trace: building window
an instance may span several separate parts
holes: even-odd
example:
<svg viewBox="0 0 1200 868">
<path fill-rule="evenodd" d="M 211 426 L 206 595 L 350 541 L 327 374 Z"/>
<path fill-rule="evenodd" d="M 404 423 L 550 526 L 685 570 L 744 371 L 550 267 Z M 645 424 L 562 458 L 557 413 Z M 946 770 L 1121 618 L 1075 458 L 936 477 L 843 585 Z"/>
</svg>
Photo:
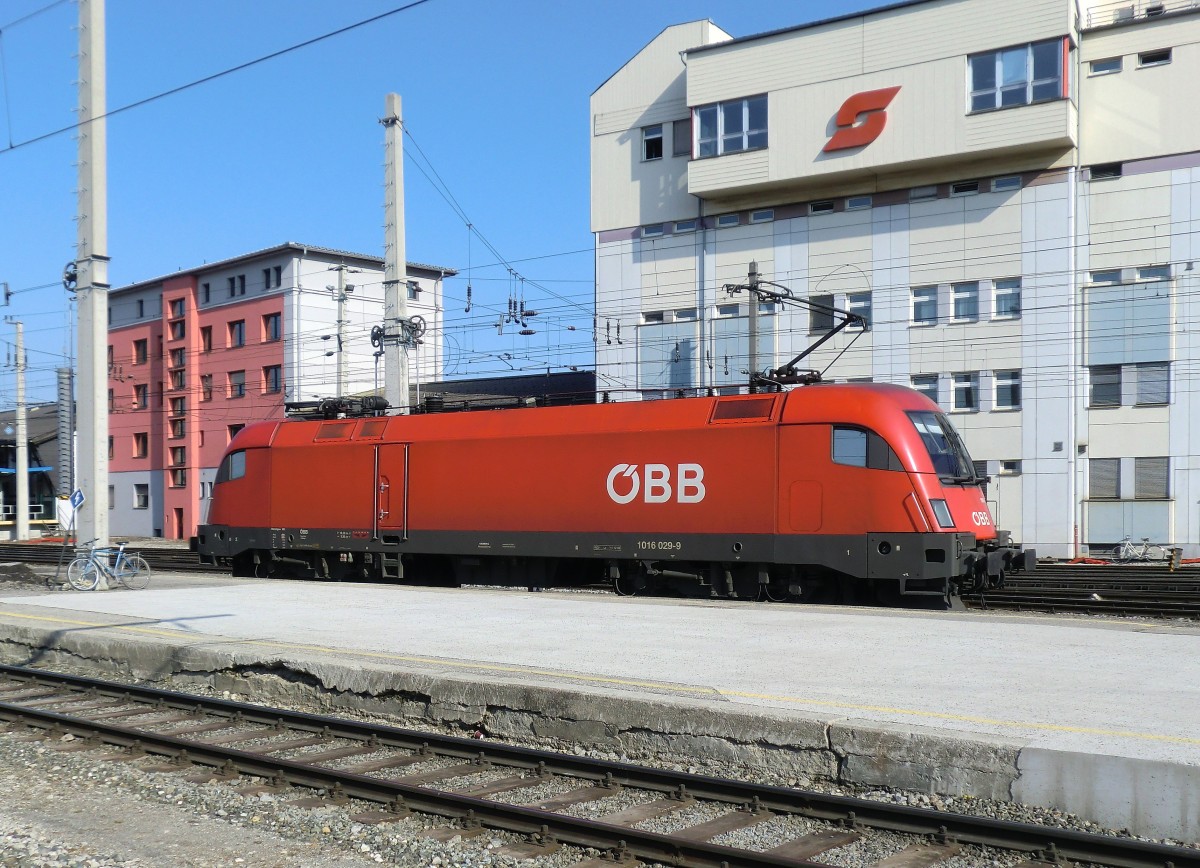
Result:
<svg viewBox="0 0 1200 868">
<path fill-rule="evenodd" d="M 694 232 L 697 228 L 697 220 L 693 219 L 688 219 L 690 220 L 679 221 L 674 224 L 674 232 L 677 233 Z"/>
<path fill-rule="evenodd" d="M 750 214 L 750 223 L 757 223 L 770 222 L 774 220 L 774 209 L 764 209 L 762 210 L 752 211 Z"/>
<path fill-rule="evenodd" d="M 1165 457 L 1136 457 L 1134 461 L 1134 498 L 1140 500 L 1164 500 L 1169 498 L 1169 459 Z"/>
<path fill-rule="evenodd" d="M 1098 180 L 1113 179 L 1122 177 L 1123 171 L 1123 166 L 1120 162 L 1093 166 L 1090 170 L 1090 180 Z"/>
<path fill-rule="evenodd" d="M 245 345 L 245 324 L 244 320 L 239 320 L 228 323 L 228 346 L 231 348 L 241 347 Z"/>
<path fill-rule="evenodd" d="M 138 299 L 136 303 L 136 307 L 137 313 L 136 315 L 139 319 L 144 317 L 144 300 Z"/>
<path fill-rule="evenodd" d="M 419 283 L 414 280 L 409 280 L 407 283 L 407 296 L 408 300 L 419 300 L 419 297 L 421 290 Z"/>
<path fill-rule="evenodd" d="M 912 289 L 912 321 L 916 324 L 936 324 L 938 317 L 937 313 L 938 301 L 938 286 L 926 286 L 924 287 L 916 287 Z"/>
<path fill-rule="evenodd" d="M 186 421 L 183 419 L 171 419 L 169 422 L 170 437 L 173 439 L 182 439 L 185 435 L 185 429 Z"/>
<path fill-rule="evenodd" d="M 656 124 L 642 128 L 642 161 L 660 160 L 663 156 L 663 124 Z"/>
<path fill-rule="evenodd" d="M 281 314 L 277 313 L 269 314 L 263 316 L 263 328 L 264 340 L 269 341 L 279 341 L 281 338 Z"/>
<path fill-rule="evenodd" d="M 185 312 L 184 299 L 174 299 L 169 302 L 170 316 L 173 318 L 179 318 L 184 316 Z"/>
<path fill-rule="evenodd" d="M 175 397 L 170 399 L 170 413 L 174 416 L 182 416 L 186 415 L 186 399 L 183 397 Z"/>
<path fill-rule="evenodd" d="M 980 191 L 980 185 L 978 181 L 952 182 L 950 193 L 951 197 L 959 197 L 978 194 Z"/>
<path fill-rule="evenodd" d="M 1121 406 L 1121 367 L 1117 365 L 1104 365 L 1089 367 L 1090 381 L 1090 389 L 1089 406 L 1095 408 L 1117 407 Z"/>
<path fill-rule="evenodd" d="M 145 364 L 148 359 L 148 342 L 145 338 L 133 341 L 134 359 L 134 364 Z"/>
<path fill-rule="evenodd" d="M 148 484 L 139 484 L 135 483 L 133 487 L 134 489 L 134 509 L 143 510 L 148 509 L 149 505 L 149 488 Z"/>
<path fill-rule="evenodd" d="M 209 304 L 211 297 L 211 289 L 210 284 L 206 282 L 201 285 L 202 297 L 202 304 Z"/>
<path fill-rule="evenodd" d="M 212 352 L 212 326 L 202 326 L 200 329 L 201 346 L 202 352 Z"/>
<path fill-rule="evenodd" d="M 133 457 L 138 458 L 144 458 L 148 456 L 149 448 L 149 434 L 141 431 L 133 434 Z"/>
<path fill-rule="evenodd" d="M 282 266 L 274 266 L 272 270 L 274 279 L 274 286 L 277 288 L 282 286 Z"/>
<path fill-rule="evenodd" d="M 815 202 L 809 204 L 808 209 L 810 215 L 817 215 L 834 213 L 835 209 L 835 203 L 831 200 Z"/>
<path fill-rule="evenodd" d="M 664 224 L 659 223 L 645 226 L 641 230 L 641 235 L 643 238 L 663 236 L 664 232 Z"/>
<path fill-rule="evenodd" d="M 234 438 L 245 426 L 244 424 L 231 424 L 227 426 L 228 440 L 231 442 Z"/>
<path fill-rule="evenodd" d="M 955 411 L 973 411 L 978 409 L 978 372 L 973 372 L 953 373 L 953 391 L 952 406 Z"/>
<path fill-rule="evenodd" d="M 909 192 L 909 197 L 910 201 L 919 201 L 937 199 L 938 191 L 937 185 L 924 185 L 911 188 Z"/>
<path fill-rule="evenodd" d="M 869 195 L 847 197 L 845 205 L 846 210 L 856 210 L 867 209 L 873 206 L 873 197 Z"/>
<path fill-rule="evenodd" d="M 201 375 L 200 379 L 201 387 L 201 401 L 211 401 L 213 393 L 213 375 Z"/>
<path fill-rule="evenodd" d="M 108 390 L 107 399 L 108 411 L 111 412 L 114 410 L 114 392 L 113 388 Z"/>
<path fill-rule="evenodd" d="M 245 396 L 245 374 L 244 370 L 228 372 L 228 393 L 230 398 L 240 398 Z"/>
<path fill-rule="evenodd" d="M 952 285 L 953 313 L 953 319 L 957 321 L 976 321 L 978 317 L 978 282 L 969 282 Z"/>
<path fill-rule="evenodd" d="M 740 225 L 740 214 L 725 214 L 719 216 L 717 219 L 717 224 L 718 228 L 726 228 Z"/>
<path fill-rule="evenodd" d="M 1019 409 L 1021 405 L 1021 376 L 1019 371 L 996 371 L 995 376 L 995 408 L 1000 409 Z"/>
<path fill-rule="evenodd" d="M 1122 72 L 1123 58 L 1119 56 L 1110 58 L 1091 61 L 1089 67 L 1091 75 L 1099 75 L 1117 73 Z"/>
<path fill-rule="evenodd" d="M 673 142 L 672 155 L 676 157 L 690 157 L 692 152 L 692 122 L 690 117 L 686 119 L 673 121 L 672 132 Z"/>
<path fill-rule="evenodd" d="M 810 304 L 810 324 L 809 329 L 810 333 L 824 333 L 830 331 L 834 325 L 833 296 L 828 294 L 810 296 L 809 300 Z"/>
<path fill-rule="evenodd" d="M 1120 497 L 1120 458 L 1092 458 L 1089 462 L 1089 493 L 1090 499 L 1116 500 Z"/>
<path fill-rule="evenodd" d="M 235 297 L 236 293 L 236 281 L 235 277 L 227 277 L 228 294 L 230 298 Z"/>
<path fill-rule="evenodd" d="M 186 352 L 184 348 L 177 348 L 170 350 L 169 354 L 171 367 L 182 367 L 185 365 L 186 357 Z"/>
<path fill-rule="evenodd" d="M 144 409 L 148 407 L 148 384 L 136 384 L 133 389 L 133 409 Z"/>
<path fill-rule="evenodd" d="M 1165 65 L 1170 63 L 1172 58 L 1172 52 L 1170 48 L 1138 53 L 1138 66 L 1143 68 L 1145 67 Z"/>
<path fill-rule="evenodd" d="M 1169 403 L 1170 398 L 1169 377 L 1169 363 L 1165 362 L 1139 363 L 1134 368 L 1136 387 L 1136 405 L 1163 405 Z"/>
<path fill-rule="evenodd" d="M 1000 463 L 1000 475 L 1013 476 L 1021 475 L 1021 459 L 1003 460 Z"/>
<path fill-rule="evenodd" d="M 699 107 L 694 110 L 693 115 L 696 138 L 694 153 L 701 158 L 755 149 L 766 148 L 768 141 L 768 107 L 766 94 L 750 98 L 728 101 Z"/>
<path fill-rule="evenodd" d="M 935 373 L 934 375 L 916 375 L 911 378 L 911 385 L 913 389 L 926 397 L 934 403 L 938 403 L 938 377 Z"/>
<path fill-rule="evenodd" d="M 185 334 L 185 326 L 184 321 L 181 320 L 171 321 L 169 327 L 170 338 L 173 340 L 180 340 L 184 338 Z"/>
<path fill-rule="evenodd" d="M 864 317 L 865 326 L 853 324 L 847 327 L 853 329 L 869 328 L 872 311 L 872 295 L 870 291 L 866 291 L 847 294 L 847 305 L 849 312 Z"/>
<path fill-rule="evenodd" d="M 996 318 L 1015 318 L 1019 316 L 1021 311 L 1021 279 L 1017 278 L 994 280 L 994 314 Z"/>
<path fill-rule="evenodd" d="M 991 190 L 994 192 L 1008 191 L 1020 189 L 1021 185 L 1021 180 L 1020 176 L 1009 176 L 995 179 L 991 182 Z"/>
<path fill-rule="evenodd" d="M 281 366 L 267 366 L 263 370 L 264 391 L 268 393 L 279 393 L 282 388 L 282 375 Z"/>
<path fill-rule="evenodd" d="M 180 446 L 170 448 L 170 454 L 171 464 L 174 466 L 181 466 L 186 465 L 186 447 Z"/>
<path fill-rule="evenodd" d="M 181 488 L 186 487 L 186 469 L 172 469 L 169 476 L 170 482 L 170 487 L 175 488 Z"/>
<path fill-rule="evenodd" d="M 1019 106 L 1062 98 L 1064 94 L 1063 67 L 1064 39 L 1057 38 L 1040 42 L 974 55 L 968 58 L 970 85 L 970 108 L 972 112 Z"/>
<path fill-rule="evenodd" d="M 108 459 L 112 460 L 114 456 L 114 437 L 109 435 L 108 440 Z"/>
<path fill-rule="evenodd" d="M 643 313 L 642 318 L 643 323 L 649 324 L 664 323 L 664 312 L 660 311 L 649 311 Z"/>
<path fill-rule="evenodd" d="M 185 372 L 182 370 L 173 370 L 169 372 L 170 388 L 173 390 L 181 390 L 185 388 Z"/>
</svg>

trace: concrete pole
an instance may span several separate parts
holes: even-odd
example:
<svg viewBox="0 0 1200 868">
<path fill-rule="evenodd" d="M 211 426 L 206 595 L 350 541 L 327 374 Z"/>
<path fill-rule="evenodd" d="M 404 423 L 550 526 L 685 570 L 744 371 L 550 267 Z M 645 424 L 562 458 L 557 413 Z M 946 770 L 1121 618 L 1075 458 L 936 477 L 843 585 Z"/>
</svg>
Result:
<svg viewBox="0 0 1200 868">
<path fill-rule="evenodd" d="M 78 319 L 78 485 L 87 499 L 79 511 L 79 536 L 82 541 L 97 540 L 99 545 L 109 544 L 107 441 L 109 430 L 107 404 L 108 373 L 106 362 L 108 323 L 108 290 L 106 159 L 106 98 L 104 0 L 79 0 L 79 38 L 78 227 L 76 256 Z"/>
<path fill-rule="evenodd" d="M 403 136 L 401 98 L 397 93 L 387 94 L 385 116 L 381 121 L 386 129 L 385 160 L 386 169 L 385 188 L 385 261 L 384 290 L 384 331 L 392 338 L 384 340 L 385 398 L 391 406 L 406 413 L 409 402 L 408 358 L 401 342 L 403 336 L 402 325 L 407 319 L 407 265 L 406 261 L 403 162 Z"/>
<path fill-rule="evenodd" d="M 23 323 L 18 320 L 15 324 L 16 360 L 15 364 L 16 376 L 16 493 L 15 540 L 25 540 L 30 539 L 28 449 L 27 420 L 25 397 L 25 354 L 23 336 Z"/>
</svg>

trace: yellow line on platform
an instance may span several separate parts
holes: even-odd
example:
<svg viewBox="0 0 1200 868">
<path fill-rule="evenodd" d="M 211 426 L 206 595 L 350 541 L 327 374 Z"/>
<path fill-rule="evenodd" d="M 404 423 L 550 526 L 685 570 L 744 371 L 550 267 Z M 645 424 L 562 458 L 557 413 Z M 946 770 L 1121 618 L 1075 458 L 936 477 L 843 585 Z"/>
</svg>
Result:
<svg viewBox="0 0 1200 868">
<path fill-rule="evenodd" d="M 591 684 L 652 689 L 701 697 L 716 694 L 723 697 L 761 700 L 800 706 L 897 715 L 907 717 L 1075 734 L 1103 736 L 1147 741 L 1200 746 L 1200 738 L 1137 732 L 1060 724 L 1016 721 L 968 715 L 813 699 L 632 679 L 627 679 L 483 662 L 462 661 L 385 652 L 377 652 L 266 640 L 240 639 L 137 626 L 132 624 L 96 623 L 13 612 L 0 611 L 0 616 L 94 629 L 112 629 L 172 639 L 184 638 L 201 643 L 216 643 L 221 641 L 279 649 L 316 651 L 331 654 L 495 672 L 542 676 Z"/>
</svg>

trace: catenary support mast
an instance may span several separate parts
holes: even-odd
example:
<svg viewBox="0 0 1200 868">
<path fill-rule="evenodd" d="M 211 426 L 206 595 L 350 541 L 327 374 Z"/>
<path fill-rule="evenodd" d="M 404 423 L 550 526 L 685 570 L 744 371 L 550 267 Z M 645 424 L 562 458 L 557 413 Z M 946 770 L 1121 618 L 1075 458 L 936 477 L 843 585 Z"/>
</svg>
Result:
<svg viewBox="0 0 1200 868">
<path fill-rule="evenodd" d="M 403 127 L 400 95 L 393 93 L 386 96 L 386 111 L 382 122 L 386 129 L 385 230 L 384 333 L 394 337 L 383 341 L 385 380 L 385 398 L 393 408 L 407 408 L 409 401 L 409 384 L 407 346 L 401 344 L 400 337 L 408 334 L 403 325 L 407 320 L 407 289 L 403 165 Z"/>
<path fill-rule="evenodd" d="M 75 262 L 78 314 L 78 422 L 77 426 L 78 486 L 87 498 L 79 513 L 79 538 L 107 546 L 109 534 L 107 445 L 108 441 L 107 389 L 108 273 L 107 241 L 105 51 L 104 0 L 79 0 L 78 221 L 77 248 Z"/>
</svg>

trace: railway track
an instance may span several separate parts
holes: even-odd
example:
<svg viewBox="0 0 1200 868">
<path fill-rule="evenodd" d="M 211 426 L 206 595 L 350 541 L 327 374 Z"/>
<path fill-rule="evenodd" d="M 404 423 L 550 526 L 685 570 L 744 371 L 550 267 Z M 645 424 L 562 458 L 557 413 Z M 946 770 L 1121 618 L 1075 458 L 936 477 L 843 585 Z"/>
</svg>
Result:
<svg viewBox="0 0 1200 868">
<path fill-rule="evenodd" d="M 53 565 L 61 563 L 65 567 L 75 555 L 74 546 L 48 543 L 29 544 L 15 543 L 0 543 L 0 562 L 11 561 Z M 179 547 L 144 547 L 133 545 L 128 551 L 140 553 L 153 570 L 211 572 L 213 567 L 201 565 L 195 553 Z"/>
<path fill-rule="evenodd" d="M 990 858 L 1003 849 L 1027 867 L 1069 860 L 1110 866 L 1200 868 L 1199 850 L 777 787 L 707 777 L 278 709 L 9 666 L 0 666 L 0 718 L 8 732 L 49 739 L 56 749 L 121 749 L 107 758 L 155 762 L 145 771 L 205 770 L 205 777 L 240 785 L 243 793 L 309 788 L 318 794 L 303 801 L 312 808 L 360 800 L 364 809 L 353 821 L 366 824 L 392 822 L 414 812 L 451 819 L 453 825 L 430 833 L 467 836 L 491 829 L 518 833 L 524 841 L 508 845 L 505 855 L 530 859 L 568 844 L 601 852 L 576 863 L 591 868 L 644 861 L 680 866 L 804 866 L 874 836 L 905 836 L 875 868 L 934 866 L 986 847 Z M 738 831 L 756 827 L 775 829 L 764 850 L 761 836 L 752 850 L 737 846 Z M 691 817 L 668 831 L 645 831 L 639 824 Z"/>
<path fill-rule="evenodd" d="M 1188 567 L 1172 571 L 1167 566 L 1147 565 L 1103 565 L 1042 564 L 1033 574 L 1020 573 L 1009 575 L 1003 589 L 982 594 L 964 595 L 963 602 L 970 608 L 982 609 L 1200 619 L 1200 567 Z M 44 564 L 67 564 L 74 555 L 74 547 L 48 544 L 0 543 L 0 560 Z M 196 553 L 176 547 L 134 547 L 155 570 L 178 572 L 214 572 L 213 567 L 199 564 Z"/>
<path fill-rule="evenodd" d="M 963 596 L 964 603 L 971 608 L 1069 613 L 1124 615 L 1169 618 L 1200 618 L 1200 569 L 1189 567 L 1172 571 L 1167 566 L 1147 565 L 1041 565 L 1031 574 L 1020 573 L 1007 576 L 1004 589 Z"/>
</svg>

